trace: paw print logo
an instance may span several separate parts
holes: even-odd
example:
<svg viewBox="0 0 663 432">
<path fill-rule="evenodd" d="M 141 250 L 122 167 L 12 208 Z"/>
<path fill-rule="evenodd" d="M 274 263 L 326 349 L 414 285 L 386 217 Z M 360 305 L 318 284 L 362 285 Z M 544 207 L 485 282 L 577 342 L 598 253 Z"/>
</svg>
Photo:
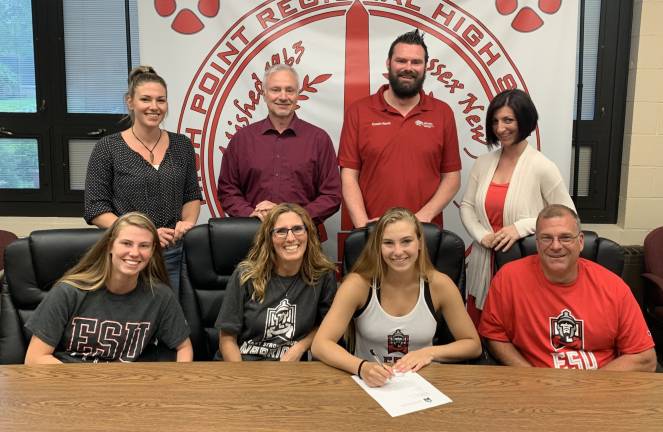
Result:
<svg viewBox="0 0 663 432">
<path fill-rule="evenodd" d="M 182 8 L 175 16 L 170 27 L 176 32 L 187 35 L 194 34 L 200 31 L 205 27 L 204 24 L 195 12 L 187 8 Z M 208 18 L 215 17 L 219 11 L 219 0 L 198 0 L 197 5 L 197 9 L 199 13 Z M 162 17 L 169 17 L 177 11 L 177 0 L 155 0 L 154 5 L 156 12 Z"/>
<path fill-rule="evenodd" d="M 512 28 L 520 32 L 526 33 L 535 31 L 542 26 L 544 22 L 540 15 L 532 7 L 525 6 L 520 9 L 511 23 Z M 538 0 L 538 9 L 542 12 L 549 15 L 555 14 L 561 7 L 562 0 Z M 518 9 L 518 0 L 496 0 L 496 7 L 498 12 L 502 15 L 510 15 Z"/>
</svg>

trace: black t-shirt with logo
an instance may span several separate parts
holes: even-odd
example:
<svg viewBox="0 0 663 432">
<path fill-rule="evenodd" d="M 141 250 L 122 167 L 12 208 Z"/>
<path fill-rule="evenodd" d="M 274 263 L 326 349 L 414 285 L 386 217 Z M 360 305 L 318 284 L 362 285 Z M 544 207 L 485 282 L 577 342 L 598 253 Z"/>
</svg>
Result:
<svg viewBox="0 0 663 432">
<path fill-rule="evenodd" d="M 118 361 L 125 362 L 136 361 L 149 343 L 162 343 L 172 349 L 177 348 L 189 335 L 190 331 L 180 306 L 169 287 L 159 283 L 151 288 L 140 280 L 137 287 L 129 293 L 121 295 L 114 294 L 104 288 L 93 291 L 84 291 L 65 283 L 56 284 L 37 308 L 25 326 L 42 341 L 55 348 L 53 355 L 63 362 L 103 362 Z"/>
<path fill-rule="evenodd" d="M 237 335 L 237 341 L 243 360 L 278 360 L 294 343 L 303 338 L 319 325 L 331 306 L 336 290 L 336 282 L 334 272 L 329 272 L 323 275 L 314 286 L 307 285 L 298 275 L 293 277 L 283 277 L 273 274 L 267 285 L 263 302 L 252 299 L 253 287 L 251 280 L 241 286 L 239 282 L 241 269 L 237 268 L 233 274 L 227 286 L 223 303 L 215 325 L 218 330 Z"/>
</svg>

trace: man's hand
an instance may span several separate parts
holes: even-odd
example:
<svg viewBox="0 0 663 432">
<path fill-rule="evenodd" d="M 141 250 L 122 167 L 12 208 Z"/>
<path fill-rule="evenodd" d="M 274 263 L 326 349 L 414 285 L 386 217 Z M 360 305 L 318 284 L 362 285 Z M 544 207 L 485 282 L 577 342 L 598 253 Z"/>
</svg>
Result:
<svg viewBox="0 0 663 432">
<path fill-rule="evenodd" d="M 277 204 L 267 200 L 264 200 L 256 205 L 255 209 L 250 215 L 250 217 L 258 217 L 262 222 L 266 216 Z"/>
<path fill-rule="evenodd" d="M 423 210 L 418 211 L 415 215 L 418 220 L 423 223 L 427 223 L 431 222 L 435 215 L 429 214 L 422 209 Z"/>
</svg>

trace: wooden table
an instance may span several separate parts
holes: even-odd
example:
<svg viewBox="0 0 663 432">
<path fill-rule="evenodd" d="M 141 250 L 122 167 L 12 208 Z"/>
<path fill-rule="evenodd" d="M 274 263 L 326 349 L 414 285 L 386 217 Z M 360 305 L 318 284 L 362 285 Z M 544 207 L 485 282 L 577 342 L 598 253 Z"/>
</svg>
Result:
<svg viewBox="0 0 663 432">
<path fill-rule="evenodd" d="M 264 430 L 349 431 L 442 431 L 451 430 L 474 431 L 602 431 L 613 430 L 636 431 L 663 431 L 663 374 L 551 370 L 480 366 L 430 365 L 421 374 L 454 401 L 450 404 L 399 417 L 392 418 L 346 374 L 317 362 L 290 364 L 259 362 L 239 364 L 215 362 L 186 364 L 158 363 L 32 366 L 0 366 L 0 431 L 47 431 L 51 430 L 142 431 Z"/>
</svg>

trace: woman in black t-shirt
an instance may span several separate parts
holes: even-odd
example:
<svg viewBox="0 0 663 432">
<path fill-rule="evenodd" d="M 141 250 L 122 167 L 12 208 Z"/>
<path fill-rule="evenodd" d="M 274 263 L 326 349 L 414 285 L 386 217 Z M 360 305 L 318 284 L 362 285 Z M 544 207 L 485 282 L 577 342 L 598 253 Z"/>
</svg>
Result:
<svg viewBox="0 0 663 432">
<path fill-rule="evenodd" d="M 254 243 L 245 260 L 239 264 L 227 286 L 223 304 L 216 322 L 216 327 L 220 332 L 220 351 L 225 361 L 264 360 L 297 361 L 309 349 L 316 331 L 332 302 L 336 289 L 335 266 L 322 252 L 315 227 L 308 213 L 297 204 L 279 204 L 267 215 L 255 237 Z"/>
</svg>

